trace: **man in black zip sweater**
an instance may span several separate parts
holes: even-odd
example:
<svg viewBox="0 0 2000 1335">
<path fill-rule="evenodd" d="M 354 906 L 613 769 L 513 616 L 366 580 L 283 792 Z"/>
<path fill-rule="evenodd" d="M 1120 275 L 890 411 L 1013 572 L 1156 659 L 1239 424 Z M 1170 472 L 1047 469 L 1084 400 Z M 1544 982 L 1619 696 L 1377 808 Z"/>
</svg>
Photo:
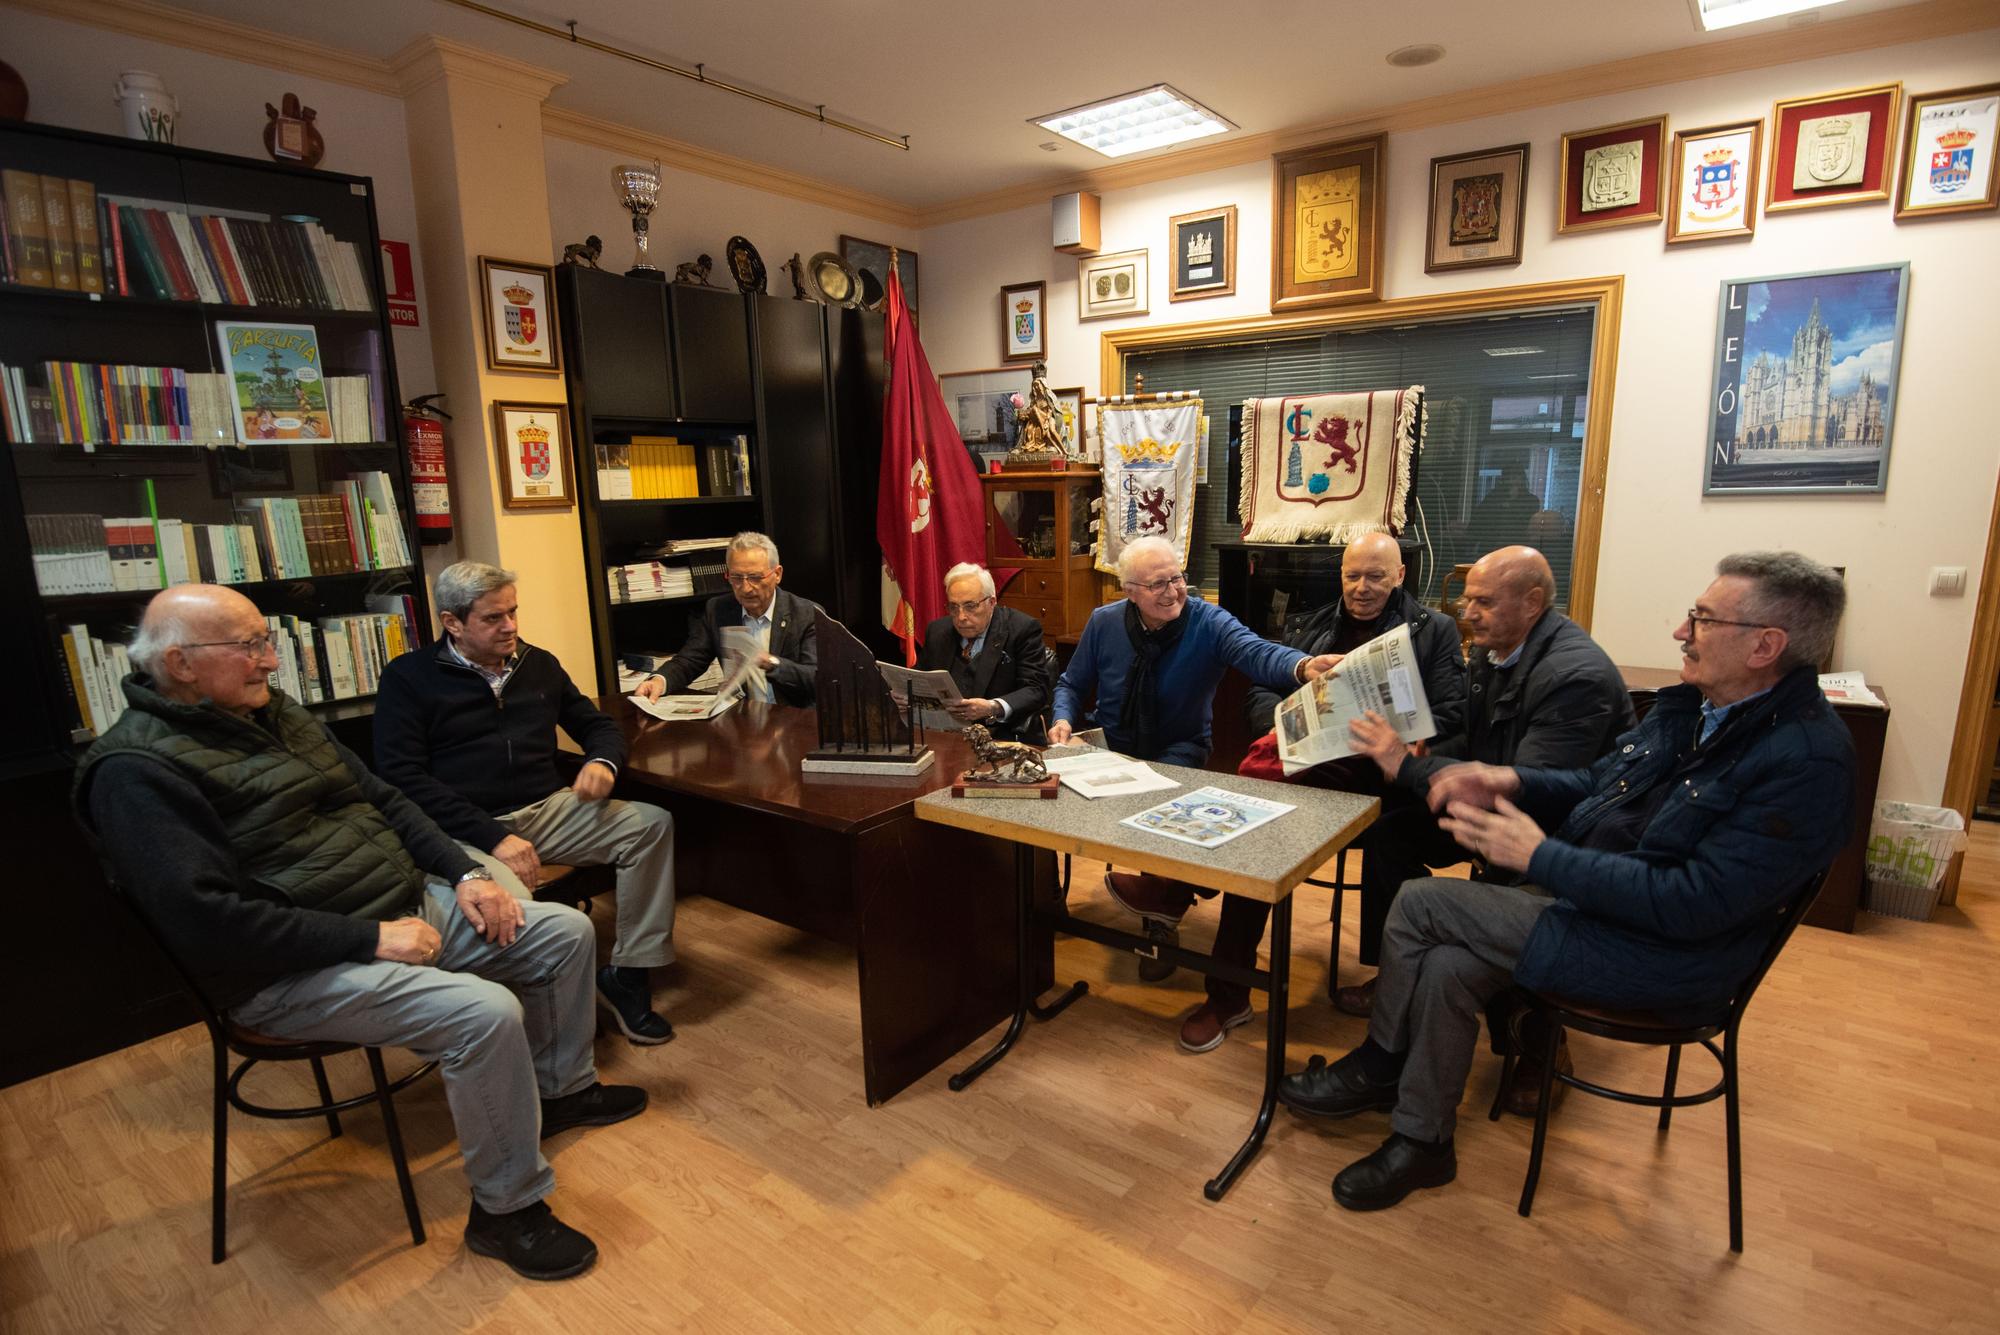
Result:
<svg viewBox="0 0 2000 1335">
<path fill-rule="evenodd" d="M 651 1008 L 650 970 L 674 962 L 673 820 L 659 807 L 609 798 L 626 749 L 618 726 L 580 693 L 554 655 L 520 640 L 515 573 L 480 562 L 463 561 L 446 568 L 434 583 L 444 636 L 437 645 L 403 655 L 387 666 L 379 686 L 374 719 L 375 768 L 486 867 L 496 881 L 521 898 L 531 898 L 543 862 L 616 866 L 617 934 L 610 961 L 596 973 L 599 999 L 633 1044 L 661 1044 L 673 1038 L 672 1026 Z M 581 748 L 586 758 L 573 784 L 565 786 L 555 763 L 558 726 Z"/>
</svg>

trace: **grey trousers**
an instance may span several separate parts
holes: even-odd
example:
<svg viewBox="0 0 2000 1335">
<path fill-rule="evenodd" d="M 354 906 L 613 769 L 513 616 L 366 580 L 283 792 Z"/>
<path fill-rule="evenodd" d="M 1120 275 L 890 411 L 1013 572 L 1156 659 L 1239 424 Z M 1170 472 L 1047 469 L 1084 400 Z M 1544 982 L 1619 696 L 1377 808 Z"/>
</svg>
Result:
<svg viewBox="0 0 2000 1335">
<path fill-rule="evenodd" d="M 621 967 L 652 968 L 674 963 L 675 953 L 672 937 L 676 906 L 674 874 L 674 834 L 671 814 L 654 805 L 611 799 L 586 803 L 567 787 L 536 803 L 496 818 L 512 833 L 533 844 L 541 861 L 571 865 L 616 865 L 616 937 L 609 963 Z M 531 889 L 489 852 L 461 845 L 517 898 L 532 899 Z"/>
<path fill-rule="evenodd" d="M 1382 962 L 1368 1034 L 1379 1046 L 1405 1056 L 1391 1129 L 1420 1141 L 1435 1142 L 1451 1136 L 1478 1040 L 1485 1005 L 1510 985 L 1514 968 L 1535 923 L 1552 901 L 1533 887 L 1509 887 L 1449 878 L 1424 878 L 1405 881 L 1390 911 L 1383 939 Z"/>
<path fill-rule="evenodd" d="M 554 1175 L 540 1151 L 540 1100 L 574 1093 L 594 1083 L 594 934 L 588 917 L 562 905 L 527 903 L 525 925 L 505 949 L 483 940 L 459 910 L 451 887 L 432 881 L 421 902 L 421 915 L 443 936 L 440 957 L 433 967 L 377 960 L 336 965 L 287 977 L 262 990 L 230 1012 L 236 1023 L 277 1038 L 332 1040 L 406 1048 L 425 1060 L 438 1060 L 473 1198 L 488 1212 L 505 1212 L 531 1205 L 553 1189 Z"/>
</svg>

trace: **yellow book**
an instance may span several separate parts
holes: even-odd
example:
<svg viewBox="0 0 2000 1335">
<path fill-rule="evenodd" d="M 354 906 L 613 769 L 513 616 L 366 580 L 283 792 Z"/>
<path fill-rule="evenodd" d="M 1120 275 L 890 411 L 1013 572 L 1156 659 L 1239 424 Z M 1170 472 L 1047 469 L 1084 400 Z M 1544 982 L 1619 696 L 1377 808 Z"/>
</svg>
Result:
<svg viewBox="0 0 2000 1335">
<path fill-rule="evenodd" d="M 634 497 L 645 499 L 662 499 L 674 495 L 670 483 L 667 447 L 676 444 L 675 438 L 669 436 L 635 435 L 631 439 L 634 479 Z"/>
<path fill-rule="evenodd" d="M 676 467 L 676 497 L 684 498 L 698 495 L 693 460 L 693 446 L 683 444 L 675 446 L 673 450 Z"/>
</svg>

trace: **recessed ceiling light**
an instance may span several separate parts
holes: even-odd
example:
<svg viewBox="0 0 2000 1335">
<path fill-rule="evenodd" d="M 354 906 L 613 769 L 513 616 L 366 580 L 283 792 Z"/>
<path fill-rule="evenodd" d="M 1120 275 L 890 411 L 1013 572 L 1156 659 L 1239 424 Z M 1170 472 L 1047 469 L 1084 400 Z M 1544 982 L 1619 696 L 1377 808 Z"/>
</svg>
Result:
<svg viewBox="0 0 2000 1335">
<path fill-rule="evenodd" d="M 1234 124 L 1162 82 L 1140 90 L 1031 119 L 1030 123 L 1112 158 L 1165 147 L 1237 128 Z"/>
<path fill-rule="evenodd" d="M 1423 66 L 1435 63 L 1443 58 L 1445 51 L 1442 46 L 1432 43 L 1405 46 L 1391 52 L 1386 57 L 1386 62 L 1395 67 L 1410 68 Z"/>
<path fill-rule="evenodd" d="M 1802 11 L 1823 8 L 1841 0 L 1688 0 L 1698 26 L 1705 31 L 1712 31 L 1773 18 Z"/>
<path fill-rule="evenodd" d="M 1511 347 L 1488 348 L 1482 349 L 1486 355 L 1494 357 L 1503 357 L 1542 354 L 1546 349 L 1536 346 L 1509 346 Z"/>
</svg>

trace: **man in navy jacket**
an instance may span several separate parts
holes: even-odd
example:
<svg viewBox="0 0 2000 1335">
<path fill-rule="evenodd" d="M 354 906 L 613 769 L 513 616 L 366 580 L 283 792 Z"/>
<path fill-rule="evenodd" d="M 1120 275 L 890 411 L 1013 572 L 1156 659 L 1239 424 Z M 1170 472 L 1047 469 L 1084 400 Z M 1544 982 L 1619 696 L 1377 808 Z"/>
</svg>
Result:
<svg viewBox="0 0 2000 1335">
<path fill-rule="evenodd" d="M 1851 738 L 1817 687 L 1816 665 L 1828 656 L 1845 598 L 1838 575 L 1801 555 L 1787 552 L 1731 555 L 1679 628 L 1683 685 L 1665 689 L 1644 722 L 1587 769 L 1539 770 L 1465 763 L 1433 775 L 1428 798 L 1455 839 L 1494 866 L 1526 872 L 1527 886 L 1511 887 L 1440 878 L 1409 881 L 1390 912 L 1381 978 L 1366 1043 L 1330 1065 L 1320 1056 L 1281 1084 L 1280 1098 L 1298 1111 L 1332 1117 L 1390 1110 L 1392 1134 L 1382 1146 L 1335 1176 L 1332 1194 L 1347 1209 L 1380 1209 L 1456 1176 L 1452 1132 L 1486 1004 L 1512 984 L 1613 1008 L 1710 1010 L 1729 1001 L 1769 944 L 1776 910 L 1831 861 L 1846 839 L 1854 768 Z"/>
<path fill-rule="evenodd" d="M 649 970 L 674 962 L 673 822 L 666 811 L 648 804 L 609 799 L 613 782 L 627 752 L 618 725 L 581 694 L 554 655 L 520 640 L 515 573 L 469 560 L 448 567 L 434 583 L 444 634 L 438 645 L 404 654 L 387 666 L 379 686 L 374 717 L 375 768 L 490 871 L 494 879 L 519 898 L 531 898 L 543 863 L 616 866 L 617 937 L 609 963 L 596 973 L 599 1000 L 634 1044 L 661 1044 L 673 1038 L 672 1028 L 651 1006 Z M 555 762 L 558 726 L 581 748 L 586 758 L 572 785 L 565 785 Z"/>
</svg>

